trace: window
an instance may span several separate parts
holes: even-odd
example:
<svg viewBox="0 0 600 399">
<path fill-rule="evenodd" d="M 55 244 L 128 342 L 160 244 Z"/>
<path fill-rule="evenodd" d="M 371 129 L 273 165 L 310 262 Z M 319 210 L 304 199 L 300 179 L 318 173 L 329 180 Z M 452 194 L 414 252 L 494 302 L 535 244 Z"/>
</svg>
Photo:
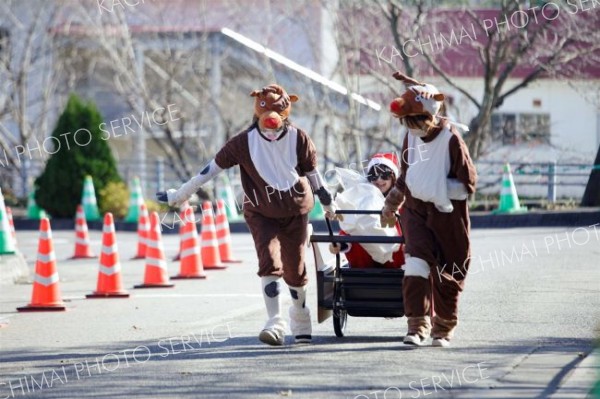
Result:
<svg viewBox="0 0 600 399">
<path fill-rule="evenodd" d="M 505 145 L 511 145 L 523 143 L 542 144 L 550 144 L 550 114 L 532 113 L 496 113 L 491 116 L 492 139 Z"/>
</svg>

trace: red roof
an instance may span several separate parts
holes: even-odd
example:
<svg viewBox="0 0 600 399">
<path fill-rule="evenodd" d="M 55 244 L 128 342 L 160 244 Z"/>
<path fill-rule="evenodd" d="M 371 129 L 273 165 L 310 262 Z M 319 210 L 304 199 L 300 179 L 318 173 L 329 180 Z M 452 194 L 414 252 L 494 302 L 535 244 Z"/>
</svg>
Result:
<svg viewBox="0 0 600 399">
<path fill-rule="evenodd" d="M 553 7 L 545 7 L 543 14 L 540 9 L 531 10 L 527 13 L 513 13 L 504 19 L 496 9 L 487 9 L 466 11 L 454 9 L 433 9 L 426 15 L 427 24 L 421 29 L 415 31 L 414 17 L 406 15 L 401 18 L 399 26 L 405 27 L 401 32 L 404 36 L 399 45 L 394 42 L 390 25 L 381 12 L 364 12 L 357 16 L 354 9 L 345 27 L 350 38 L 358 32 L 366 32 L 360 36 L 361 51 L 349 60 L 351 70 L 355 73 L 369 74 L 373 71 L 384 74 L 397 69 L 404 70 L 403 59 L 409 59 L 420 77 L 438 75 L 426 60 L 427 55 L 434 59 L 443 71 L 452 77 L 483 77 L 484 65 L 480 58 L 479 49 L 485 46 L 495 34 L 497 25 L 513 38 L 506 51 L 514 51 L 528 38 L 532 38 L 535 30 L 545 28 L 546 35 L 535 38 L 538 44 L 528 51 L 509 76 L 521 79 L 532 72 L 541 64 L 548 62 L 550 56 L 564 38 L 571 36 L 568 32 L 579 31 L 578 40 L 570 40 L 565 43 L 557 70 L 560 75 L 575 78 L 600 78 L 600 41 L 597 35 L 600 25 L 600 12 L 579 12 L 570 14 L 563 8 L 557 16 Z M 584 48 L 591 53 L 575 59 L 571 57 L 576 50 Z M 500 74 L 509 65 L 502 65 L 496 75 Z M 491 56 L 502 50 L 493 47 Z"/>
<path fill-rule="evenodd" d="M 600 10 L 564 8 L 553 21 L 555 8 L 548 6 L 542 11 L 539 7 L 526 13 L 514 13 L 508 16 L 505 25 L 498 9 L 465 10 L 445 8 L 434 8 L 426 14 L 427 24 L 418 30 L 412 15 L 404 15 L 399 23 L 406 38 L 398 45 L 394 42 L 389 22 L 385 18 L 382 10 L 373 1 L 351 9 L 344 3 L 336 16 L 341 40 L 348 40 L 350 50 L 358 42 L 360 51 L 342 50 L 348 61 L 350 72 L 358 74 L 376 73 L 387 75 L 398 69 L 404 70 L 402 58 L 410 59 L 419 77 L 433 76 L 437 75 L 426 59 L 426 54 L 434 58 L 444 72 L 453 77 L 483 77 L 483 64 L 479 58 L 478 47 L 486 45 L 497 22 L 512 35 L 519 34 L 511 45 L 514 50 L 531 32 L 548 24 L 548 37 L 536 39 L 542 44 L 521 60 L 510 76 L 517 78 L 525 77 L 543 63 L 556 45 L 570 31 L 583 31 L 579 41 L 570 41 L 566 44 L 558 72 L 563 76 L 575 78 L 600 78 L 600 39 L 598 35 L 600 24 Z M 183 32 L 214 32 L 227 27 L 281 53 L 307 67 L 318 70 L 322 51 L 322 8 L 319 0 L 311 0 L 306 3 L 272 2 L 265 0 L 233 0 L 225 2 L 218 0 L 141 0 L 137 6 L 114 6 L 122 8 L 132 33 Z M 62 22 L 53 31 L 67 34 L 90 34 L 86 21 L 77 21 L 74 13 L 66 7 Z M 95 3 L 90 11 L 109 21 L 115 15 Z M 587 48 L 592 52 L 584 57 L 571 60 L 572 49 Z M 112 2 L 108 0 L 100 3 L 108 7 Z M 529 19 L 529 25 L 524 25 L 522 18 Z M 506 64 L 496 74 L 501 73 Z"/>
</svg>

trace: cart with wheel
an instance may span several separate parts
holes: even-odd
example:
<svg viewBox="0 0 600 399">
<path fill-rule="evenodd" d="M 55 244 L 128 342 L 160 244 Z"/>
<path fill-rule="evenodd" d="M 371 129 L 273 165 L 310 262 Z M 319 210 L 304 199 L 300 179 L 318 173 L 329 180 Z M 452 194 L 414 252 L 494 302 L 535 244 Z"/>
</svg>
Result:
<svg viewBox="0 0 600 399">
<path fill-rule="evenodd" d="M 403 270 L 383 268 L 354 269 L 344 261 L 339 253 L 335 255 L 335 262 L 325 262 L 317 243 L 404 243 L 404 237 L 358 236 L 344 236 L 334 235 L 330 220 L 326 219 L 329 234 L 323 235 L 311 234 L 310 239 L 313 250 L 317 272 L 318 320 L 320 324 L 333 316 L 333 323 L 334 331 L 337 337 L 344 337 L 348 316 L 359 317 L 383 317 L 387 318 L 402 317 L 404 313 L 402 290 Z M 335 214 L 381 214 L 381 211 L 354 210 L 338 210 Z"/>
</svg>

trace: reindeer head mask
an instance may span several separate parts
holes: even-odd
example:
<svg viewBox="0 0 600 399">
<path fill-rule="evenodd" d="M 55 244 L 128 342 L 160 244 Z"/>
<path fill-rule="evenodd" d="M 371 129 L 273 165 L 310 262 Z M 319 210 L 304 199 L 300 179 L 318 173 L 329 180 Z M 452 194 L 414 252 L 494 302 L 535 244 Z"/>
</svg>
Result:
<svg viewBox="0 0 600 399">
<path fill-rule="evenodd" d="M 393 76 L 404 83 L 407 89 L 400 97 L 394 99 L 390 105 L 390 110 L 392 115 L 400 119 L 402 123 L 406 123 L 411 131 L 416 130 L 422 126 L 420 122 L 424 122 L 427 126 L 431 127 L 442 106 L 445 97 L 435 86 L 419 82 L 397 71 Z"/>
<path fill-rule="evenodd" d="M 255 90 L 250 93 L 250 96 L 255 97 L 254 111 L 254 115 L 258 120 L 258 125 L 261 132 L 265 136 L 271 140 L 276 140 L 283 131 L 284 123 L 291 111 L 291 103 L 298 101 L 298 96 L 293 94 L 289 95 L 280 85 L 272 84 L 259 90 Z"/>
</svg>

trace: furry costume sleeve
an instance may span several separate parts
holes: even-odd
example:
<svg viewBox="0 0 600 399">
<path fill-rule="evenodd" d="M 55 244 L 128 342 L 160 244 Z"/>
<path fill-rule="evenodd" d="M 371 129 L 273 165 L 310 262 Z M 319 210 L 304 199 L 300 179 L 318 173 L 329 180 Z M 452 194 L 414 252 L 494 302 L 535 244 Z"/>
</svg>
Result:
<svg viewBox="0 0 600 399">
<path fill-rule="evenodd" d="M 212 179 L 224 170 L 217 165 L 214 159 L 207 164 L 201 172 L 182 185 L 178 190 L 171 189 L 166 192 L 168 200 L 168 204 L 171 206 L 179 206 L 190 198 L 193 194 L 199 190 L 201 186 Z"/>
</svg>

